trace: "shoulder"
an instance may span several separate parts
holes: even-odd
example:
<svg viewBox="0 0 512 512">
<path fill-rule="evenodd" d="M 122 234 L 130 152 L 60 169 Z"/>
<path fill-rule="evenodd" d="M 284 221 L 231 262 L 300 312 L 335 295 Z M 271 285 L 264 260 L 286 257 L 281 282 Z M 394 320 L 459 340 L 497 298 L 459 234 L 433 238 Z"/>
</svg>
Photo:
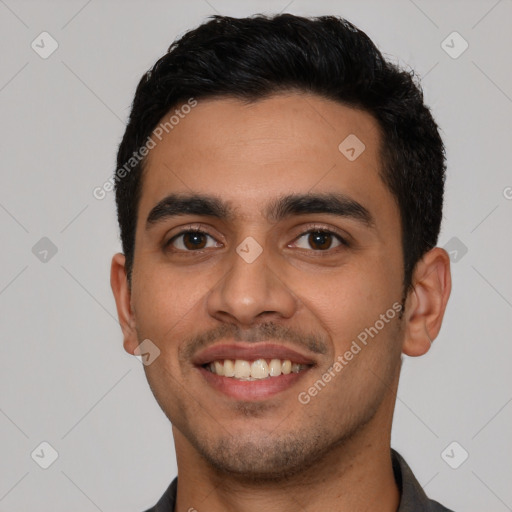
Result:
<svg viewBox="0 0 512 512">
<path fill-rule="evenodd" d="M 393 468 L 395 479 L 401 494 L 401 500 L 398 512 L 454 512 L 448 509 L 436 501 L 429 499 L 413 473 L 411 469 L 404 459 L 399 453 L 392 449 L 391 451 Z"/>
<path fill-rule="evenodd" d="M 171 483 L 162 496 L 156 505 L 149 509 L 144 512 L 174 512 L 175 504 L 176 500 L 177 482 L 177 477 Z"/>
</svg>

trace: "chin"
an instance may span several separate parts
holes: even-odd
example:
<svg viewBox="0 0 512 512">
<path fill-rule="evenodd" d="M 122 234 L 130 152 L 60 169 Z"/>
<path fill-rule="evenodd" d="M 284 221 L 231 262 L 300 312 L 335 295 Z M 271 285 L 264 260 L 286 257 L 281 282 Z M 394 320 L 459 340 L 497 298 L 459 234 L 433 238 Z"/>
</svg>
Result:
<svg viewBox="0 0 512 512">
<path fill-rule="evenodd" d="M 203 444 L 195 441 L 196 448 L 209 465 L 219 473 L 224 474 L 241 481 L 264 482 L 271 480 L 285 480 L 298 473 L 303 472 L 324 456 L 326 452 L 332 448 L 328 433 L 317 430 L 316 434 L 301 432 L 299 436 L 290 433 L 283 437 L 278 437 L 264 434 L 261 439 L 255 439 L 253 434 L 250 440 L 243 440 L 240 436 L 226 437 L 221 439 L 214 443 Z"/>
</svg>

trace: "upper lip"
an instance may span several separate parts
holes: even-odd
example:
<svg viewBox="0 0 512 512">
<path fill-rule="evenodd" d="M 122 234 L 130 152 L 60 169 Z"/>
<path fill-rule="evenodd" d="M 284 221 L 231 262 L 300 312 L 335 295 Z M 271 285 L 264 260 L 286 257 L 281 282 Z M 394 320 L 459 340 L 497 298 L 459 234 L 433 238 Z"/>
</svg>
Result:
<svg viewBox="0 0 512 512">
<path fill-rule="evenodd" d="M 244 360 L 271 359 L 289 360 L 294 363 L 310 365 L 314 364 L 314 360 L 306 355 L 302 354 L 291 348 L 281 345 L 266 342 L 256 343 L 253 342 L 249 344 L 245 343 L 223 343 L 209 347 L 197 353 L 193 358 L 193 363 L 199 366 L 215 361 L 228 359 L 233 360 L 240 359 Z"/>
</svg>

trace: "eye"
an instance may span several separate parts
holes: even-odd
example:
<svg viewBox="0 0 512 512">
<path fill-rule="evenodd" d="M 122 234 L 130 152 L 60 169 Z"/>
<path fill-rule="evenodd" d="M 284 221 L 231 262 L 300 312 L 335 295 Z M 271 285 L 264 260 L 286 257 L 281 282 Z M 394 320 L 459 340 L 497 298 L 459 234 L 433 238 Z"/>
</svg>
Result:
<svg viewBox="0 0 512 512">
<path fill-rule="evenodd" d="M 217 246 L 215 239 L 205 232 L 198 229 L 189 229 L 182 231 L 171 238 L 165 245 L 165 247 L 173 246 L 174 249 L 189 252 Z M 208 245 L 208 237 L 214 242 L 213 245 Z"/>
<path fill-rule="evenodd" d="M 308 249 L 311 247 L 316 251 L 326 251 L 333 247 L 333 243 L 337 244 L 334 247 L 344 246 L 348 246 L 348 243 L 339 235 L 329 230 L 316 228 L 301 234 L 296 240 L 295 244 L 304 249 Z M 297 242 L 307 236 L 301 247 Z"/>
</svg>

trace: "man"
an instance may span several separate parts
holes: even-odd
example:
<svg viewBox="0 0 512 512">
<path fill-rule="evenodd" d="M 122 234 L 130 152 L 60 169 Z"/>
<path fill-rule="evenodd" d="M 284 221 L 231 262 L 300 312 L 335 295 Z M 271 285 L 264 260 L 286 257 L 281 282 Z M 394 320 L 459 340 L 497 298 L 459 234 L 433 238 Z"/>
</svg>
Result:
<svg viewBox="0 0 512 512">
<path fill-rule="evenodd" d="M 402 353 L 413 357 L 426 353 L 439 332 L 451 286 L 448 254 L 436 245 L 441 222 L 445 168 L 444 147 L 436 125 L 412 76 L 386 61 L 367 36 L 347 21 L 333 17 L 310 19 L 287 15 L 238 19 L 218 16 L 180 38 L 141 80 L 136 91 L 129 123 L 119 149 L 115 179 L 117 207 L 124 253 L 112 257 L 111 281 L 127 352 L 142 355 L 147 379 L 158 403 L 172 424 L 179 473 L 152 511 L 368 511 L 442 511 L 449 510 L 427 498 L 402 456 L 390 449 L 390 434 Z"/>
</svg>

